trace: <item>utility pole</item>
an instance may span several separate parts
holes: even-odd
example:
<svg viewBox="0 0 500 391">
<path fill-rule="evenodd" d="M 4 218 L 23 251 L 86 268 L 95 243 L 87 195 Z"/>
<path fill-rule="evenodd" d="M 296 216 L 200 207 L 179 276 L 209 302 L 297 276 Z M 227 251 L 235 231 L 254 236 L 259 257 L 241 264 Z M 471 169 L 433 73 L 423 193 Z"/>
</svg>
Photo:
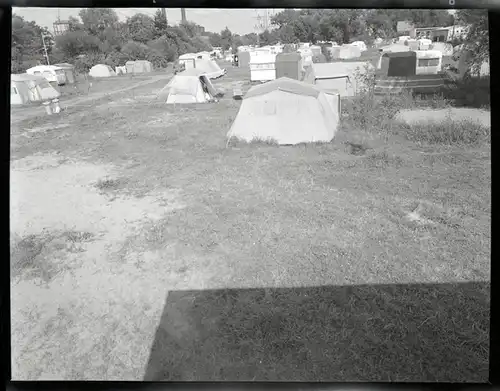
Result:
<svg viewBox="0 0 500 391">
<path fill-rule="evenodd" d="M 181 19 L 182 23 L 185 23 L 187 21 L 186 16 L 186 12 L 185 8 L 181 8 Z"/>
<path fill-rule="evenodd" d="M 47 63 L 47 65 L 50 65 L 49 57 L 48 55 L 47 48 L 45 42 L 45 36 L 42 32 L 41 37 L 42 35 L 42 39 L 44 50 Z"/>
</svg>

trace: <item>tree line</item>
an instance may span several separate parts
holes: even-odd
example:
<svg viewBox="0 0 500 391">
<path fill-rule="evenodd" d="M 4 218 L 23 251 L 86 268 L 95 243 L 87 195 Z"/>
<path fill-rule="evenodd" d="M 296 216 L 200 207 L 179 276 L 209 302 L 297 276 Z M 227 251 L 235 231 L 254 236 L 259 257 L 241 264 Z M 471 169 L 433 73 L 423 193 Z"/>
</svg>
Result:
<svg viewBox="0 0 500 391">
<path fill-rule="evenodd" d="M 234 52 L 239 45 L 268 45 L 280 42 L 285 44 L 303 42 L 334 41 L 340 44 L 361 40 L 369 44 L 376 38 L 389 39 L 397 36 L 397 21 L 410 20 L 417 27 L 449 26 L 455 23 L 472 25 L 466 44 L 468 49 L 474 53 L 474 58 L 487 58 L 489 52 L 487 14 L 484 10 L 458 10 L 454 16 L 445 10 L 432 10 L 408 9 L 402 10 L 384 9 L 362 10 L 332 9 L 307 9 L 297 10 L 287 9 L 271 17 L 271 28 L 259 34 L 252 33 L 244 35 L 233 34 L 227 27 L 220 32 L 203 32 L 196 23 L 186 22 L 173 27 L 159 9 L 153 16 L 139 13 L 121 22 L 113 8 L 87 8 L 81 10 L 78 17 L 69 18 L 69 29 L 65 34 L 55 37 L 46 29 L 13 14 L 12 27 L 12 73 L 19 73 L 34 65 L 46 63 L 42 34 L 45 38 L 47 54 L 51 63 L 69 62 L 84 72 L 97 63 L 103 63 L 113 67 L 123 65 L 126 61 L 140 59 L 151 61 L 156 68 L 163 68 L 183 54 L 190 52 L 208 51 L 215 47 Z"/>
</svg>

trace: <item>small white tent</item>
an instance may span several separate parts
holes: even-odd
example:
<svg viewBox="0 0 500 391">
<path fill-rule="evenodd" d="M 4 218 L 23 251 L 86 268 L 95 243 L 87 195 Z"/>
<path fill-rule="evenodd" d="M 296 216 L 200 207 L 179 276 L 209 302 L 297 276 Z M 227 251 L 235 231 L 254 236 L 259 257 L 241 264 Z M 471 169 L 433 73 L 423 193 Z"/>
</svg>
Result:
<svg viewBox="0 0 500 391">
<path fill-rule="evenodd" d="M 189 69 L 175 75 L 159 94 L 159 97 L 164 97 L 165 93 L 167 94 L 166 99 L 166 104 L 178 104 L 201 103 L 205 103 L 213 100 L 216 94 L 215 89 L 208 78 L 205 73 L 197 69 Z"/>
<path fill-rule="evenodd" d="M 283 145 L 291 145 L 310 142 L 328 142 L 333 139 L 338 128 L 340 115 L 340 98 L 338 94 L 328 94 L 313 86 L 299 81 L 284 77 L 261 85 L 252 87 L 247 93 L 244 98 L 239 111 L 227 135 L 229 139 L 233 137 L 249 142 L 253 140 L 273 140 Z"/>
<path fill-rule="evenodd" d="M 34 102 L 40 102 L 59 98 L 61 94 L 42 76 L 25 74 L 11 74 L 11 105 L 22 105 Z"/>
<path fill-rule="evenodd" d="M 90 69 L 89 74 L 91 77 L 98 78 L 116 76 L 116 74 L 110 66 L 102 64 L 97 64 Z"/>
</svg>

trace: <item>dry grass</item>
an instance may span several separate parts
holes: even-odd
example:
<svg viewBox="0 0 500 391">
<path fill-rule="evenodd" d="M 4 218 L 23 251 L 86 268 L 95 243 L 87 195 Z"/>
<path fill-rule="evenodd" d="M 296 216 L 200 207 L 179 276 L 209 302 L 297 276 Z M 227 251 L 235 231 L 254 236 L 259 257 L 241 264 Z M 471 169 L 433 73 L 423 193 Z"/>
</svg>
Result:
<svg viewBox="0 0 500 391">
<path fill-rule="evenodd" d="M 199 290 L 192 292 L 170 291 L 155 341 L 145 377 L 156 380 L 455 381 L 486 381 L 488 370 L 488 359 L 491 184 L 489 143 L 481 129 L 464 126 L 455 132 L 441 128 L 409 127 L 398 129 L 389 121 L 395 113 L 394 102 L 359 100 L 347 105 L 342 128 L 333 143 L 277 147 L 271 143 L 249 143 L 226 147 L 225 136 L 240 104 L 227 97 L 216 104 L 173 107 L 158 105 L 92 111 L 80 118 L 74 110 L 73 130 L 55 130 L 39 138 L 33 138 L 12 150 L 13 158 L 57 150 L 83 158 L 126 166 L 127 190 L 139 196 L 155 189 L 180 188 L 186 207 L 144 228 L 143 232 L 128 238 L 123 248 L 165 253 L 166 270 L 178 279 L 195 279 Z M 147 126 L 152 118 L 159 118 L 162 126 Z"/>
</svg>

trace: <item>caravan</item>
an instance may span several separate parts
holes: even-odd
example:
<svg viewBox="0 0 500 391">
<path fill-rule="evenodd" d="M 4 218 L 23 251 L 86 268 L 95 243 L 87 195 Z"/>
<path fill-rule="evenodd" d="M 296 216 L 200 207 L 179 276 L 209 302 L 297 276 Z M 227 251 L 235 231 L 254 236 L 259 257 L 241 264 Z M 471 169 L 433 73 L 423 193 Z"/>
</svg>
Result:
<svg viewBox="0 0 500 391">
<path fill-rule="evenodd" d="M 30 75 L 40 76 L 44 77 L 48 81 L 54 83 L 58 85 L 62 85 L 66 84 L 66 75 L 64 69 L 56 66 L 46 65 L 40 65 L 27 69 L 26 73 Z"/>
</svg>

